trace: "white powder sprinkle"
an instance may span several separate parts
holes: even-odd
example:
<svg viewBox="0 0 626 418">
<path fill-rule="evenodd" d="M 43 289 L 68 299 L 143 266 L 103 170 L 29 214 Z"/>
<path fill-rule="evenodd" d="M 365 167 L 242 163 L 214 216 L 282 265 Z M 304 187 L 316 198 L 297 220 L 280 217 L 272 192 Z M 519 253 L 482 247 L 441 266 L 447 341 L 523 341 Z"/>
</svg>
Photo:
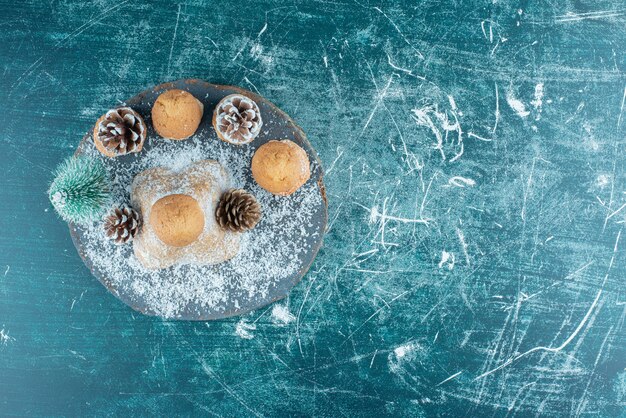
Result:
<svg viewBox="0 0 626 418">
<path fill-rule="evenodd" d="M 296 319 L 294 315 L 289 311 L 288 307 L 279 304 L 275 304 L 272 309 L 271 318 L 272 316 L 272 323 L 280 325 L 284 325 L 288 324 L 292 322 Z"/>
<path fill-rule="evenodd" d="M 1 329 L 0 332 L 0 344 L 5 345 L 6 345 L 10 342 L 15 341 L 15 339 L 11 337 L 5 329 Z"/>
<path fill-rule="evenodd" d="M 543 105 L 544 91 L 544 84 L 542 83 L 538 83 L 535 87 L 534 98 L 531 102 L 531 103 L 536 110 L 540 113 Z"/>
<path fill-rule="evenodd" d="M 241 338 L 246 339 L 250 339 L 254 338 L 253 334 L 250 332 L 256 330 L 256 325 L 252 323 L 248 323 L 244 320 L 241 320 L 236 324 L 235 329 L 235 333 Z"/>
<path fill-rule="evenodd" d="M 522 118 L 526 118 L 530 113 L 526 108 L 523 102 L 515 97 L 513 92 L 509 91 L 506 96 L 506 100 L 510 107 L 516 112 L 518 116 Z"/>
<path fill-rule="evenodd" d="M 250 146 L 233 146 L 217 139 L 213 130 L 205 128 L 186 141 L 169 141 L 150 135 L 147 145 L 141 153 L 114 159 L 103 158 L 90 142 L 84 146 L 83 153 L 102 159 L 107 165 L 113 181 L 114 203 L 118 205 L 128 201 L 134 176 L 147 168 L 164 167 L 177 172 L 197 160 L 212 159 L 219 161 L 229 173 L 233 187 L 246 189 L 254 195 L 262 206 L 263 217 L 256 228 L 241 235 L 240 252 L 231 260 L 215 265 L 176 265 L 160 271 L 146 270 L 133 254 L 132 245 L 117 246 L 105 236 L 101 223 L 97 222 L 77 229 L 84 255 L 117 296 L 129 304 L 145 312 L 168 318 L 201 317 L 229 312 L 242 306 L 260 307 L 275 289 L 285 294 L 301 270 L 306 267 L 304 260 L 311 249 L 312 238 L 318 241 L 324 226 L 314 219 L 322 219 L 321 212 L 325 210 L 316 175 L 293 195 L 286 197 L 275 196 L 260 188 L 250 176 L 250 164 L 254 148 Z M 237 334 L 249 335 L 243 324 Z M 292 316 L 288 312 L 280 318 L 288 322 Z M 313 174 L 320 168 L 311 161 Z"/>
</svg>

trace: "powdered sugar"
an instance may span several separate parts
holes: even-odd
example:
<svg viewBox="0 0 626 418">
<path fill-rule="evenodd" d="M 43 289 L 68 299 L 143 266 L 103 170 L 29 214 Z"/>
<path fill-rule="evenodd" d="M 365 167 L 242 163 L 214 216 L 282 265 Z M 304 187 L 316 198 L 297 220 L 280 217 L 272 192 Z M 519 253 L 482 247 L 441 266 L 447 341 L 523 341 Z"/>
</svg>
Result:
<svg viewBox="0 0 626 418">
<path fill-rule="evenodd" d="M 271 317 L 273 323 L 280 325 L 285 325 L 290 323 L 296 320 L 295 316 L 289 311 L 288 307 L 280 304 L 275 304 L 272 309 Z"/>
<path fill-rule="evenodd" d="M 204 228 L 196 239 L 182 247 L 174 247 L 167 245 L 158 238 L 152 223 L 145 221 L 133 243 L 134 253 L 146 268 L 156 269 L 168 267 L 176 263 L 207 264 L 215 264 L 231 258 L 239 251 L 239 234 L 219 229 L 215 216 L 216 206 L 222 194 L 230 188 L 229 176 L 222 166 L 216 160 L 201 160 L 190 164 L 181 171 L 175 172 L 163 167 L 156 167 L 143 171 L 135 176 L 132 184 L 131 205 L 143 215 L 144 220 L 151 219 L 152 206 L 159 200 L 173 194 L 180 194 L 189 196 L 197 202 L 204 216 Z"/>
</svg>

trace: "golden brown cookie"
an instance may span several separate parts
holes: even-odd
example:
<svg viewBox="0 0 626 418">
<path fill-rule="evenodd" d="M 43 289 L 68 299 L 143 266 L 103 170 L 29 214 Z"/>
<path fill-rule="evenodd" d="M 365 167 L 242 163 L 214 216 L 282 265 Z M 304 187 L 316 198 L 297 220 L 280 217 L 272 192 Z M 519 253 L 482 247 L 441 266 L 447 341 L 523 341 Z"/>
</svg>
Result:
<svg viewBox="0 0 626 418">
<path fill-rule="evenodd" d="M 96 147 L 103 155 L 111 158 L 130 153 L 135 153 L 141 151 L 147 135 L 147 129 L 143 118 L 135 111 L 129 107 L 119 107 L 121 108 L 112 109 L 98 119 L 94 127 L 93 134 L 93 140 Z"/>
<path fill-rule="evenodd" d="M 295 143 L 289 140 L 273 140 L 264 144 L 258 148 L 253 157 L 251 167 L 253 177 L 260 186 L 266 190 L 274 194 L 284 196 L 292 194 L 305 183 L 310 177 L 310 165 L 308 157 L 305 151 Z"/>
<path fill-rule="evenodd" d="M 161 94 L 156 100 L 152 109 L 152 122 L 154 127 L 158 134 L 165 138 L 179 140 L 188 138 L 195 133 L 201 121 L 203 114 L 203 104 L 191 94 L 183 90 L 173 89 Z"/>
<path fill-rule="evenodd" d="M 220 263 L 235 256 L 239 250 L 240 234 L 221 228 L 216 221 L 215 215 L 217 204 L 222 194 L 231 188 L 229 175 L 216 160 L 202 160 L 195 162 L 183 169 L 174 171 L 161 167 L 155 167 L 142 171 L 135 176 L 131 189 L 131 204 L 140 214 L 144 221 L 139 232 L 132 242 L 134 253 L 140 263 L 147 269 L 161 269 L 177 264 L 207 265 Z M 199 211 L 203 218 L 202 223 L 196 218 Z M 168 203 L 177 202 L 171 209 Z M 156 209 L 159 214 L 152 213 Z M 178 246 L 186 243 L 186 247 Z M 196 235 L 199 229 L 201 234 Z"/>
<path fill-rule="evenodd" d="M 193 197 L 182 194 L 172 194 L 159 199 L 152 207 L 149 220 L 157 237 L 164 243 L 176 247 L 183 247 L 188 245 L 195 241 L 201 233 L 204 227 L 204 214 L 197 201 Z"/>
</svg>

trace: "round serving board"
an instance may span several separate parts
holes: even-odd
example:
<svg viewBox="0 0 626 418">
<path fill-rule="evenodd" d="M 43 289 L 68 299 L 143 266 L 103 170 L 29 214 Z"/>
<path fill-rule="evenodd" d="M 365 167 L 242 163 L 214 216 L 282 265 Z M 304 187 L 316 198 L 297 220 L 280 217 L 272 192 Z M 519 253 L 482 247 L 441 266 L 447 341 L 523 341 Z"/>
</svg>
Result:
<svg viewBox="0 0 626 418">
<path fill-rule="evenodd" d="M 218 160 L 230 174 L 233 187 L 244 188 L 254 194 L 262 207 L 263 218 L 256 228 L 243 234 L 239 253 L 234 259 L 212 266 L 178 265 L 160 270 L 146 270 L 133 254 L 132 243 L 118 246 L 105 237 L 101 222 L 81 226 L 70 224 L 71 237 L 80 255 L 96 278 L 119 299 L 140 312 L 172 319 L 203 320 L 219 319 L 252 311 L 285 297 L 307 272 L 321 246 L 327 222 L 327 202 L 319 158 L 303 132 L 289 116 L 265 99 L 251 92 L 236 87 L 215 85 L 194 78 L 161 84 L 124 102 L 143 116 L 148 128 L 148 137 L 141 152 L 114 158 L 103 157 L 94 147 L 91 128 L 76 150 L 76 155 L 88 155 L 103 160 L 110 174 L 113 184 L 114 205 L 128 203 L 133 177 L 145 169 L 160 166 L 179 171 L 192 162 L 207 159 Z M 273 139 L 291 139 L 306 151 L 311 163 L 311 179 L 293 195 L 286 197 L 274 196 L 259 187 L 251 177 L 250 162 L 256 148 Z M 204 114 L 200 127 L 192 137 L 182 141 L 162 139 L 152 128 L 151 109 L 159 94 L 173 88 L 189 91 L 204 104 Z M 212 125 L 212 117 L 215 106 L 223 97 L 234 93 L 243 94 L 255 100 L 259 107 L 263 121 L 261 133 L 251 144 L 239 146 L 219 141 Z"/>
</svg>

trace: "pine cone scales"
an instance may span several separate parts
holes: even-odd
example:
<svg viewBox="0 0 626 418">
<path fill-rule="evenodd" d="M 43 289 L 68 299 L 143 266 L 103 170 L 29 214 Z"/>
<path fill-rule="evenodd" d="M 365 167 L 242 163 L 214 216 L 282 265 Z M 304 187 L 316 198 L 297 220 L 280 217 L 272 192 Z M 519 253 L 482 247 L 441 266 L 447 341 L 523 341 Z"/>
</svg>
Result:
<svg viewBox="0 0 626 418">
<path fill-rule="evenodd" d="M 254 228 L 261 218 L 261 210 L 260 206 L 254 197 L 247 192 L 241 189 L 231 189 L 223 194 L 217 206 L 216 213 L 216 219 L 220 227 L 236 232 L 242 232 Z"/>
<path fill-rule="evenodd" d="M 115 154 L 120 155 L 132 152 L 136 152 L 140 150 L 146 137 L 146 127 L 144 122 L 140 115 L 132 109 L 128 107 L 121 107 L 107 112 L 97 125 L 97 133 L 98 139 L 107 150 Z"/>
<path fill-rule="evenodd" d="M 248 97 L 237 94 L 233 94 L 222 99 L 216 108 L 214 118 L 214 126 L 220 138 L 227 142 L 240 145 L 249 143 L 257 137 L 263 124 L 258 105 Z"/>
<path fill-rule="evenodd" d="M 120 245 L 131 241 L 137 234 L 141 226 L 141 219 L 139 213 L 130 207 L 126 206 L 122 208 L 115 208 L 113 212 L 106 218 L 104 226 L 107 237 L 115 241 L 116 244 Z"/>
</svg>

